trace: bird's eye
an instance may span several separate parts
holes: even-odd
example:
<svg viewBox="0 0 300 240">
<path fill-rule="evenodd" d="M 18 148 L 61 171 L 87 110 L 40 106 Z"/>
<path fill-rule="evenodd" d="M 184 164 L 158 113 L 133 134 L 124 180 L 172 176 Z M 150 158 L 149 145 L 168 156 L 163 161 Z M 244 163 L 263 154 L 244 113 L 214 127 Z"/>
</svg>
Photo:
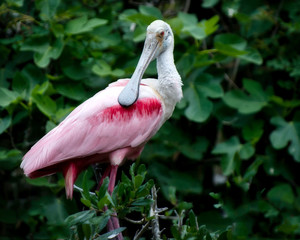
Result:
<svg viewBox="0 0 300 240">
<path fill-rule="evenodd" d="M 161 31 L 160 34 L 161 37 L 163 37 L 165 33 L 164 31 Z"/>
</svg>

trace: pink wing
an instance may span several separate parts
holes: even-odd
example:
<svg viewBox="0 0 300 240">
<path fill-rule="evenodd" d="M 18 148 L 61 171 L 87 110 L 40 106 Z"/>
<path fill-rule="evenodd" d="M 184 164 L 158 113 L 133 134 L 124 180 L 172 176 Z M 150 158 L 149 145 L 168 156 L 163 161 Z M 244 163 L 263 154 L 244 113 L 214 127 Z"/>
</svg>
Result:
<svg viewBox="0 0 300 240">
<path fill-rule="evenodd" d="M 128 108 L 124 108 L 119 105 L 117 99 L 121 91 L 128 80 L 119 80 L 83 103 L 71 112 L 67 118 L 35 144 L 23 158 L 21 166 L 24 170 L 25 174 L 29 175 L 35 171 L 75 158 L 85 158 L 89 156 L 105 154 L 114 151 L 125 148 L 135 148 L 141 146 L 154 135 L 163 123 L 163 107 L 161 101 L 152 88 L 146 85 L 141 85 L 139 99 L 135 104 Z"/>
</svg>

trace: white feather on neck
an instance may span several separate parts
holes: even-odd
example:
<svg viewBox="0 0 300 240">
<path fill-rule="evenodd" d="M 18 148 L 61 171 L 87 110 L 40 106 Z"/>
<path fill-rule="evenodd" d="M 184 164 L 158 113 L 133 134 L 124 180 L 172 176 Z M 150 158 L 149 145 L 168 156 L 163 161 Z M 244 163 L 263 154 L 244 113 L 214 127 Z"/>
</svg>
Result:
<svg viewBox="0 0 300 240">
<path fill-rule="evenodd" d="M 173 46 L 169 46 L 169 48 L 161 54 L 157 59 L 157 63 L 158 81 L 159 82 L 157 90 L 163 99 L 167 109 L 165 110 L 167 111 L 166 115 L 171 115 L 177 102 L 181 101 L 182 95 L 182 87 L 181 89 L 182 83 L 181 78 L 178 72 L 174 63 L 173 52 Z"/>
</svg>

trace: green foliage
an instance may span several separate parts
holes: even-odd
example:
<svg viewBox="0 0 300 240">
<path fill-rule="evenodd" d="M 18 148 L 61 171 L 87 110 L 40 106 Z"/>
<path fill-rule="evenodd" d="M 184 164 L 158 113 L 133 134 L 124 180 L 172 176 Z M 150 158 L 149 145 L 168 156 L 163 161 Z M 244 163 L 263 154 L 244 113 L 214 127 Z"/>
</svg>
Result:
<svg viewBox="0 0 300 240">
<path fill-rule="evenodd" d="M 81 198 L 81 202 L 90 210 L 81 211 L 69 216 L 65 221 L 71 230 L 71 239 L 82 239 L 84 235 L 88 239 L 110 239 L 110 236 L 125 230 L 125 227 L 100 235 L 99 234 L 105 227 L 111 215 L 114 215 L 116 211 L 121 220 L 134 213 L 139 215 L 144 218 L 144 221 L 151 221 L 152 218 L 148 215 L 150 206 L 152 200 L 148 198 L 151 189 L 153 185 L 153 180 L 151 180 L 144 182 L 146 174 L 146 170 L 145 165 L 141 165 L 137 168 L 135 162 L 130 168 L 130 178 L 123 173 L 122 174 L 121 180 L 115 188 L 111 196 L 107 190 L 109 182 L 108 177 L 104 179 L 103 183 L 100 188 L 95 194 L 90 192 L 87 177 L 87 172 L 85 172 L 82 183 Z"/>
<path fill-rule="evenodd" d="M 300 159 L 300 94 L 299 90 L 300 72 L 299 68 L 300 8 L 298 1 L 250 1 L 204 0 L 199 4 L 193 3 L 186 12 L 180 2 L 164 5 L 163 1 L 155 6 L 131 6 L 115 0 L 100 1 L 65 1 L 55 0 L 19 1 L 5 0 L 0 6 L 0 161 L 2 189 L 0 214 L 1 236 L 16 239 L 107 239 L 121 231 L 131 239 L 141 227 L 154 219 L 149 213 L 153 202 L 151 189 L 154 184 L 159 187 L 157 203 L 159 207 L 167 206 L 168 210 L 160 213 L 160 227 L 167 229 L 161 234 L 163 239 L 300 239 L 300 191 L 297 171 Z M 91 169 L 79 176 L 76 184 L 82 188 L 81 197 L 76 192 L 72 201 L 65 199 L 63 178 L 61 174 L 41 179 L 26 179 L 19 167 L 22 157 L 31 146 L 47 132 L 57 125 L 79 104 L 117 79 L 131 77 L 142 49 L 146 26 L 156 19 L 163 19 L 171 25 L 175 38 L 174 59 L 183 81 L 184 99 L 177 105 L 172 117 L 149 142 L 144 150 L 140 160 L 148 166 L 124 164 L 118 183 L 112 195 L 107 193 L 108 179 L 105 179 L 99 191 L 95 191 L 95 180 Z M 116 211 L 120 217 L 121 228 L 107 234 L 106 227 L 109 218 Z M 151 63 L 144 77 L 156 77 L 155 64 Z M 142 219 L 140 226 L 134 224 L 127 219 Z M 150 240 L 151 232 L 147 230 L 143 237 Z"/>
</svg>

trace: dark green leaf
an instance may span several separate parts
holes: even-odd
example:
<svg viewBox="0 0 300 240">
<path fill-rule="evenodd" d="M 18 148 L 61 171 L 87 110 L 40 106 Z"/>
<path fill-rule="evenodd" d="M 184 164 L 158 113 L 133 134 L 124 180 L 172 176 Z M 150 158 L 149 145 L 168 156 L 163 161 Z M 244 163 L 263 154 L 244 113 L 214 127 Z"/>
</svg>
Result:
<svg viewBox="0 0 300 240">
<path fill-rule="evenodd" d="M 88 77 L 89 74 L 85 66 L 84 68 L 81 64 L 75 61 L 70 60 L 71 56 L 66 56 L 68 57 L 64 58 L 63 59 L 61 62 L 61 66 L 63 71 L 65 75 L 71 79 L 76 80 L 80 80 Z"/>
<path fill-rule="evenodd" d="M 56 11 L 60 3 L 60 0 L 37 0 L 36 2 L 35 0 L 36 7 L 39 11 L 40 9 L 40 16 L 42 20 L 47 21 L 52 20 L 56 13 Z"/>
<path fill-rule="evenodd" d="M 47 36 L 35 35 L 31 37 L 25 40 L 25 41 L 22 45 L 20 49 L 22 51 L 31 51 L 36 52 L 41 54 L 45 52 L 49 47 L 49 40 Z"/>
<path fill-rule="evenodd" d="M 0 165 L 1 169 L 7 170 L 11 170 L 18 166 L 20 164 L 22 156 L 22 154 L 19 150 L 15 149 L 10 149 L 12 150 L 1 150 L 0 153 Z"/>
<path fill-rule="evenodd" d="M 241 159 L 248 159 L 253 156 L 254 152 L 255 154 L 255 148 L 249 143 L 247 143 L 243 145 L 240 149 L 239 154 Z"/>
<path fill-rule="evenodd" d="M 0 106 L 2 107 L 6 107 L 12 103 L 14 103 L 17 99 L 19 96 L 19 94 L 17 92 L 11 91 L 5 88 L 2 88 L 1 86 L 0 91 Z"/>
<path fill-rule="evenodd" d="M 232 240 L 233 239 L 230 232 L 228 231 L 224 231 L 226 232 L 221 233 L 219 237 L 218 236 L 217 240 Z"/>
<path fill-rule="evenodd" d="M 263 126 L 264 126 L 264 122 L 261 120 L 254 120 L 250 122 L 251 123 L 245 125 L 242 130 L 243 136 L 246 141 L 253 141 L 255 144 L 260 139 L 264 131 Z"/>
<path fill-rule="evenodd" d="M 219 21 L 220 17 L 217 15 L 214 16 L 207 20 L 203 21 L 200 22 L 200 25 L 204 25 L 205 33 L 207 36 L 213 33 L 218 30 L 219 26 L 217 24 Z"/>
<path fill-rule="evenodd" d="M 188 193 L 198 193 L 202 192 L 202 187 L 200 183 L 199 185 L 199 179 L 192 175 L 192 174 L 180 171 L 178 171 L 172 170 L 160 164 L 156 163 L 154 166 L 154 164 L 150 166 L 149 172 L 153 175 L 160 181 L 162 189 L 167 195 L 168 188 L 173 186 L 174 187 L 179 191 L 185 192 Z"/>
<path fill-rule="evenodd" d="M 245 181 L 249 181 L 251 178 L 255 176 L 261 164 L 263 164 L 264 160 L 262 157 L 258 157 L 247 169 L 247 170 L 244 175 L 244 177 L 243 177 Z"/>
<path fill-rule="evenodd" d="M 255 113 L 259 111 L 265 106 L 267 105 L 268 101 L 268 97 L 267 93 L 263 90 L 261 85 L 257 82 L 248 79 L 244 79 L 243 83 L 246 90 L 251 94 L 250 96 L 245 94 L 245 93 L 240 90 L 233 90 L 229 92 L 227 92 L 223 98 L 224 101 L 227 105 L 236 109 L 241 113 L 244 114 L 248 114 Z"/>
<path fill-rule="evenodd" d="M 205 38 L 206 36 L 206 31 L 205 26 L 203 23 L 197 24 L 198 22 L 198 20 L 196 16 L 192 14 L 189 14 L 180 12 L 178 16 L 181 21 L 182 21 L 183 25 L 182 32 L 183 32 L 189 35 L 198 40 L 201 40 Z"/>
<path fill-rule="evenodd" d="M 81 224 L 94 217 L 96 213 L 94 210 L 84 210 L 86 211 L 82 211 L 69 216 L 65 219 L 65 222 L 70 226 L 78 224 Z"/>
<path fill-rule="evenodd" d="M 87 207 L 89 208 L 93 205 L 92 204 L 91 200 L 85 199 L 86 198 L 81 198 L 81 202 Z"/>
<path fill-rule="evenodd" d="M 233 56 L 238 56 L 248 54 L 248 53 L 249 52 L 245 51 L 247 43 L 244 39 L 237 35 L 235 34 L 227 33 L 225 34 L 221 34 L 217 35 L 214 39 L 214 45 L 217 50 L 226 55 Z"/>
<path fill-rule="evenodd" d="M 100 60 L 102 61 L 100 61 L 92 67 L 92 72 L 93 72 L 98 75 L 102 77 L 110 76 L 119 77 L 123 76 L 125 72 L 121 69 L 116 69 L 112 70 L 109 64 L 108 64 L 104 61 Z"/>
<path fill-rule="evenodd" d="M 134 179 L 135 175 L 136 167 L 136 163 L 133 163 L 130 167 L 130 171 L 129 171 L 132 181 Z"/>
<path fill-rule="evenodd" d="M 298 222 L 300 221 L 299 216 L 295 216 L 289 217 L 291 216 L 286 216 L 283 221 L 280 225 L 276 227 L 276 231 L 278 231 L 288 235 L 294 234 L 298 234 L 300 230 Z"/>
<path fill-rule="evenodd" d="M 108 21 L 106 19 L 94 18 L 88 20 L 87 17 L 87 15 L 83 15 L 82 17 L 74 19 L 68 22 L 65 27 L 65 32 L 68 34 L 79 34 L 91 31 L 95 28 L 101 26 L 105 25 Z"/>
<path fill-rule="evenodd" d="M 255 64 L 260 65 L 263 63 L 263 60 L 261 55 L 256 49 L 252 48 L 248 48 L 246 49 L 247 53 L 246 54 L 239 56 L 239 58 L 244 60 Z"/>
<path fill-rule="evenodd" d="M 51 224 L 63 224 L 65 219 L 67 216 L 67 212 L 65 208 L 64 203 L 59 199 L 55 198 L 53 199 L 47 199 L 47 204 L 44 204 L 43 206 L 43 210 L 45 215 L 48 220 L 48 223 Z"/>
<path fill-rule="evenodd" d="M 150 206 L 150 205 L 153 201 L 150 199 L 146 199 L 142 198 L 144 199 L 139 199 L 133 202 L 132 205 L 133 206 Z"/>
<path fill-rule="evenodd" d="M 123 227 L 116 229 L 107 233 L 101 235 L 97 238 L 94 240 L 103 240 L 112 239 L 118 235 L 120 233 L 126 229 L 126 227 Z"/>
<path fill-rule="evenodd" d="M 268 199 L 276 205 L 276 206 L 281 207 L 287 206 L 289 207 L 293 203 L 295 199 L 292 188 L 291 187 L 289 184 L 281 184 L 272 188 L 267 194 Z"/>
<path fill-rule="evenodd" d="M 88 173 L 86 170 L 83 177 L 82 186 L 83 191 L 81 192 L 84 199 L 91 200 L 91 199 L 88 186 L 87 179 L 87 173 Z"/>
<path fill-rule="evenodd" d="M 206 235 L 206 239 L 204 240 L 212 240 L 212 238 L 210 234 L 208 232 Z"/>
<path fill-rule="evenodd" d="M 162 19 L 163 17 L 159 9 L 154 7 L 141 5 L 139 6 L 139 10 L 142 14 L 156 17 L 158 19 Z"/>
<path fill-rule="evenodd" d="M 46 115 L 46 116 L 50 118 L 55 115 L 56 109 L 57 109 L 56 102 L 49 97 L 50 96 L 40 95 L 32 95 L 32 99 L 35 104 L 36 104 L 40 111 Z"/>
<path fill-rule="evenodd" d="M 221 163 L 224 175 L 230 175 L 235 169 L 235 157 L 236 153 L 240 150 L 241 146 L 241 145 L 238 138 L 237 137 L 233 137 L 226 141 L 227 142 L 220 143 L 213 149 L 212 153 L 215 154 L 223 154 L 222 161 Z"/>
<path fill-rule="evenodd" d="M 56 38 L 60 38 L 64 36 L 64 26 L 61 24 L 55 22 L 51 22 L 51 29 L 56 37 Z"/>
<path fill-rule="evenodd" d="M 215 80 L 212 75 L 206 74 L 202 74 L 199 76 L 199 80 L 197 80 L 197 89 L 201 92 L 207 97 L 215 98 L 219 98 L 223 96 L 224 94 L 223 90 L 219 81 Z"/>
<path fill-rule="evenodd" d="M 131 185 L 131 181 L 130 180 L 124 173 L 125 172 L 122 172 L 122 176 L 121 177 L 122 183 L 126 184 L 127 185 Z"/>
<path fill-rule="evenodd" d="M 241 113 L 245 114 L 249 114 L 254 113 L 260 111 L 265 105 L 266 107 L 266 102 L 262 101 L 258 101 L 254 99 L 253 99 L 242 92 L 237 90 L 234 90 L 227 93 L 226 93 L 223 99 L 226 104 L 231 107 L 235 108 Z"/>
<path fill-rule="evenodd" d="M 86 239 L 90 239 L 91 235 L 91 226 L 87 224 L 82 224 L 82 228 L 84 235 Z"/>
<path fill-rule="evenodd" d="M 64 47 L 64 42 L 62 38 L 57 38 L 53 46 L 48 45 L 44 50 L 43 52 L 35 52 L 34 55 L 34 61 L 36 65 L 42 68 L 47 67 L 50 62 L 51 58 L 52 59 L 56 60 L 61 54 Z"/>
<path fill-rule="evenodd" d="M 197 122 L 202 122 L 206 120 L 209 116 L 212 110 L 212 104 L 209 100 L 205 98 L 201 92 L 197 91 L 197 90 L 194 85 L 192 85 L 185 89 L 184 94 L 185 97 L 189 103 L 188 107 L 186 108 L 185 113 L 186 117 L 191 120 Z"/>
<path fill-rule="evenodd" d="M 97 232 L 100 232 L 101 231 L 106 227 L 107 223 L 110 218 L 110 216 L 105 216 L 105 215 L 103 216 L 98 216 L 88 219 L 86 223 L 93 225 L 95 225 L 97 228 Z"/>
<path fill-rule="evenodd" d="M 34 179 L 26 178 L 26 181 L 30 184 L 35 186 L 46 187 L 56 187 L 57 185 L 57 184 L 49 182 L 49 179 L 47 178 L 38 178 Z"/>
<path fill-rule="evenodd" d="M 179 240 L 182 239 L 180 235 L 180 233 L 176 225 L 175 227 L 174 224 L 171 228 L 171 231 L 174 238 L 174 239 L 178 240 L 177 239 Z"/>
<path fill-rule="evenodd" d="M 277 129 L 272 132 L 270 136 L 270 140 L 272 144 L 272 146 L 276 149 L 281 149 L 287 146 L 287 145 L 290 141 L 290 145 L 288 149 L 289 152 L 298 163 L 300 160 L 300 147 L 299 149 L 300 143 L 300 122 L 286 122 L 283 118 L 279 117 L 274 117 L 271 119 L 271 123 L 276 126 L 277 126 Z"/>
<path fill-rule="evenodd" d="M 204 138 L 200 137 L 202 138 L 198 138 L 193 142 L 195 143 L 188 143 L 188 142 L 184 144 L 185 143 L 180 144 L 179 148 L 180 150 L 183 154 L 191 159 L 200 161 L 201 160 L 203 155 L 207 149 L 209 144 L 208 140 Z"/>
<path fill-rule="evenodd" d="M 100 199 L 104 197 L 108 189 L 109 181 L 109 177 L 106 177 L 103 181 L 101 186 L 97 194 L 99 198 Z"/>
<path fill-rule="evenodd" d="M 197 219 L 192 209 L 189 213 L 189 219 L 190 225 L 191 227 L 197 229 L 198 231 L 198 224 Z"/>
<path fill-rule="evenodd" d="M 86 99 L 85 89 L 84 89 L 82 84 L 76 84 L 76 85 L 69 83 L 63 83 L 55 85 L 55 87 L 59 93 L 71 99 L 78 100 L 76 101 L 81 101 L 85 99 Z"/>
<path fill-rule="evenodd" d="M 178 16 L 182 21 L 184 25 L 185 26 L 194 25 L 198 23 L 198 21 L 197 17 L 193 14 L 189 14 L 181 12 L 178 15 Z"/>
<path fill-rule="evenodd" d="M 144 177 L 140 175 L 136 175 L 134 178 L 134 186 L 136 189 L 140 187 L 144 180 Z"/>
<path fill-rule="evenodd" d="M 210 8 L 216 5 L 219 1 L 220 0 L 204 0 L 202 4 L 202 7 L 205 8 Z"/>
<path fill-rule="evenodd" d="M 11 116 L 8 115 L 2 118 L 0 118 L 0 134 L 1 134 L 10 126 L 12 121 Z"/>
</svg>

